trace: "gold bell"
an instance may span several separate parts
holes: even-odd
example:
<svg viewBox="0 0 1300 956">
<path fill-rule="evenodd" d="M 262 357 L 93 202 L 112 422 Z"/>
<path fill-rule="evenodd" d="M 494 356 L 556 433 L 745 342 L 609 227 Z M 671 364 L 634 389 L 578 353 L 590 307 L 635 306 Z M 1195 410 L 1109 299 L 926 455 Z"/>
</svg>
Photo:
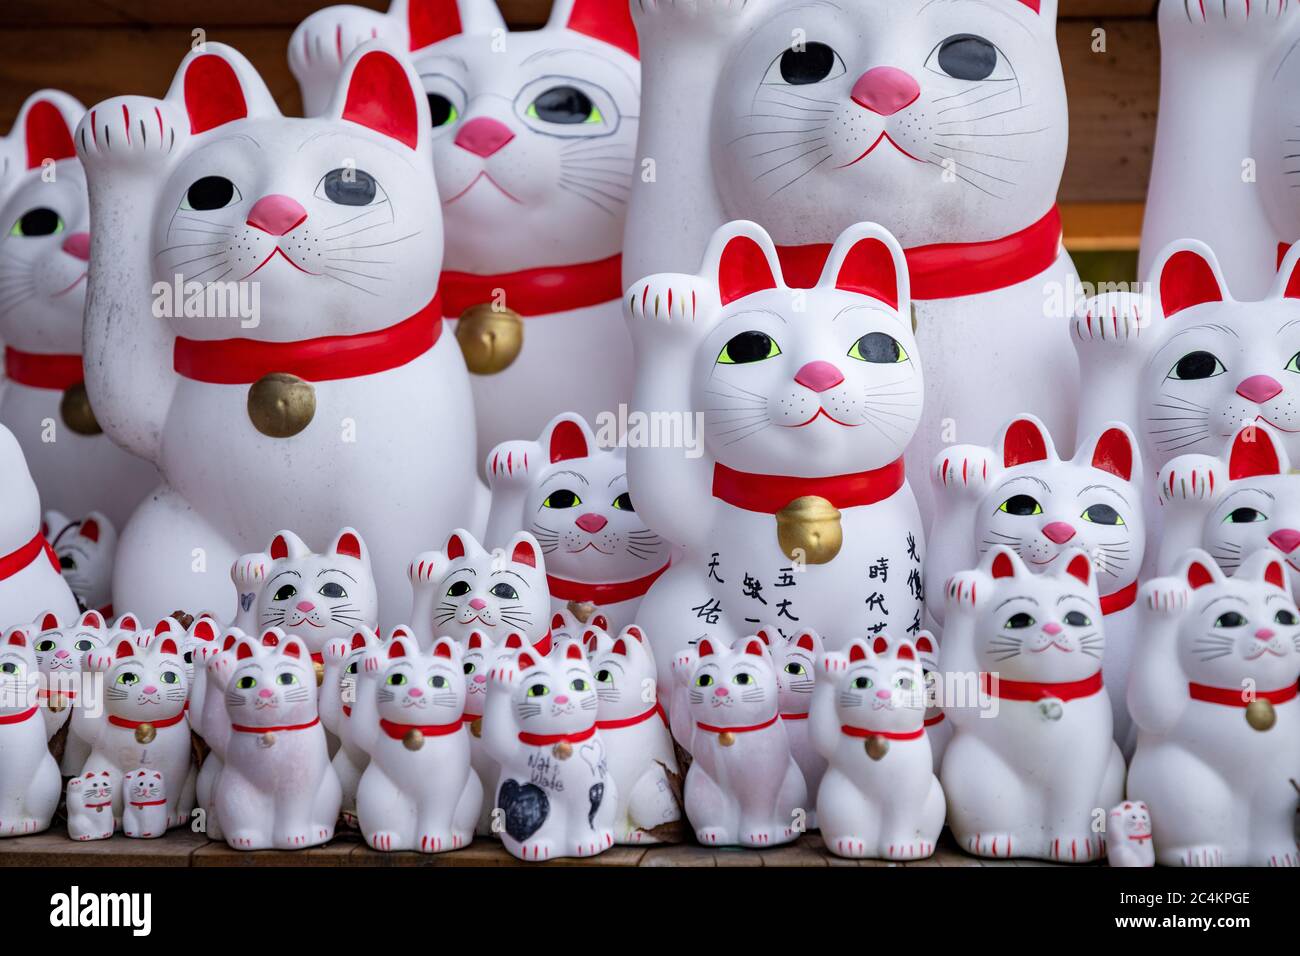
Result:
<svg viewBox="0 0 1300 956">
<path fill-rule="evenodd" d="M 873 760 L 878 761 L 884 758 L 889 750 L 889 741 L 880 735 L 872 735 L 865 740 L 865 749 L 868 756 Z"/>
<path fill-rule="evenodd" d="M 100 434 L 102 430 L 96 418 L 90 403 L 84 382 L 78 382 L 65 390 L 60 401 L 60 415 L 66 426 L 75 433 L 86 436 Z"/>
<path fill-rule="evenodd" d="M 596 606 L 590 602 L 569 601 L 566 606 L 567 610 L 581 623 L 585 625 L 593 614 Z"/>
<path fill-rule="evenodd" d="M 323 662 L 317 661 L 313 663 L 313 666 L 318 687 L 323 684 L 324 676 L 324 667 Z"/>
<path fill-rule="evenodd" d="M 488 302 L 471 307 L 463 312 L 458 321 L 455 334 L 470 372 L 480 375 L 491 375 L 505 370 L 516 360 L 523 346 L 523 322 L 519 314 L 509 309 L 498 309 Z"/>
<path fill-rule="evenodd" d="M 553 755 L 560 760 L 567 760 L 572 756 L 573 748 L 571 744 L 566 740 L 562 740 L 555 745 L 553 749 Z"/>
<path fill-rule="evenodd" d="M 1270 729 L 1276 724 L 1276 711 L 1271 701 L 1261 698 L 1257 698 L 1249 703 L 1246 708 L 1246 719 L 1249 725 L 1254 729 L 1262 732 Z"/>
<path fill-rule="evenodd" d="M 476 738 L 481 738 L 482 732 L 482 718 L 480 717 L 473 720 L 470 725 L 470 733 Z"/>
<path fill-rule="evenodd" d="M 137 742 L 141 744 L 149 744 L 156 738 L 156 730 L 153 724 L 146 722 L 138 725 L 134 731 L 134 736 Z"/>
<path fill-rule="evenodd" d="M 840 512 L 826 499 L 816 496 L 798 497 L 776 513 L 778 543 L 783 553 L 792 560 L 800 558 L 807 563 L 816 565 L 828 563 L 836 557 L 842 547 L 843 539 Z"/>
<path fill-rule="evenodd" d="M 269 731 L 262 734 L 260 739 L 263 746 L 269 748 L 275 745 L 276 739 L 275 734 Z"/>
<path fill-rule="evenodd" d="M 736 737 L 734 733 L 730 731 L 723 731 L 718 736 L 718 741 L 722 746 L 727 747 L 733 746 L 736 741 Z"/>
<path fill-rule="evenodd" d="M 424 734 L 417 728 L 412 728 L 403 736 L 403 744 L 405 748 L 413 752 L 422 749 L 424 742 Z"/>
<path fill-rule="evenodd" d="M 298 434 L 310 424 L 316 411 L 316 401 L 314 386 L 293 374 L 277 372 L 264 376 L 251 386 L 248 393 L 247 408 L 250 420 L 257 430 L 268 437 L 287 438 Z"/>
</svg>

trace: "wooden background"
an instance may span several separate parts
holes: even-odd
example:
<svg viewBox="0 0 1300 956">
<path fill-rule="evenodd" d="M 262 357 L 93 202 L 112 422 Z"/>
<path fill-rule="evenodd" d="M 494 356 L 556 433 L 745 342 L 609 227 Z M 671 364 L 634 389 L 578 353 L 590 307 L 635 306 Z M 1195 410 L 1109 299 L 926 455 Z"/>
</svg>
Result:
<svg viewBox="0 0 1300 956">
<path fill-rule="evenodd" d="M 330 0 L 0 0 L 0 129 L 7 128 L 26 94 L 45 85 L 66 90 L 88 105 L 122 93 L 162 96 L 190 43 L 193 29 L 204 28 L 207 38 L 235 46 L 257 66 L 285 113 L 300 113 L 300 100 L 286 61 L 287 40 L 295 24 Z M 1061 194 L 1068 244 L 1073 251 L 1136 249 L 1151 158 L 1158 94 L 1159 54 L 1154 12 L 1156 0 L 1060 0 L 1059 42 L 1070 102 L 1070 149 Z M 498 0 L 512 26 L 533 26 L 544 22 L 551 0 Z M 1093 52 L 1094 30 L 1105 30 L 1105 53 Z M 384 10 L 388 0 L 350 0 L 357 4 Z"/>
</svg>

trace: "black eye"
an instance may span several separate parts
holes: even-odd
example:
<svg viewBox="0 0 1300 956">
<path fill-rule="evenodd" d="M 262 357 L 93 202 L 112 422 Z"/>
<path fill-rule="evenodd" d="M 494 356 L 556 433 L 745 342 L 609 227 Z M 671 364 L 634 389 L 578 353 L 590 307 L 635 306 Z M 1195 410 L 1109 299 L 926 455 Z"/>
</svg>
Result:
<svg viewBox="0 0 1300 956">
<path fill-rule="evenodd" d="M 232 181 L 221 176 L 206 176 L 194 182 L 188 189 L 182 208 L 201 211 L 221 209 L 231 204 L 239 195 Z"/>
<path fill-rule="evenodd" d="M 751 675 L 744 672 L 742 672 L 735 675 L 734 682 L 739 685 L 747 685 L 752 683 L 753 679 Z"/>
<path fill-rule="evenodd" d="M 790 85 L 806 85 L 820 82 L 830 77 L 836 66 L 836 55 L 833 49 L 824 43 L 814 42 L 803 45 L 803 50 L 787 49 L 780 58 L 780 73 L 783 80 Z"/>
<path fill-rule="evenodd" d="M 346 674 L 354 675 L 354 674 L 358 673 L 358 663 L 354 661 L 353 663 L 349 664 L 345 670 Z"/>
<path fill-rule="evenodd" d="M 59 216 L 54 210 L 44 207 L 38 207 L 23 214 L 14 226 L 11 234 L 15 236 L 34 237 L 49 235 L 59 232 L 63 227 L 63 222 Z"/>
<path fill-rule="evenodd" d="M 1297 616 L 1292 612 L 1283 608 L 1277 612 L 1275 616 L 1275 623 L 1286 626 L 1294 626 L 1297 622 Z"/>
<path fill-rule="evenodd" d="M 1229 611 L 1219 616 L 1214 623 L 1214 627 L 1229 628 L 1235 628 L 1243 626 L 1247 623 L 1246 618 L 1240 613 L 1233 611 Z"/>
<path fill-rule="evenodd" d="M 989 78 L 996 68 L 998 55 L 995 47 L 986 39 L 973 35 L 955 35 L 944 40 L 940 45 L 937 56 L 938 65 L 943 72 L 957 79 L 977 81 Z"/>
<path fill-rule="evenodd" d="M 373 202 L 377 193 L 377 184 L 373 177 L 363 170 L 352 168 L 338 168 L 327 173 L 323 180 L 323 190 L 326 198 L 330 201 L 338 204 L 354 206 L 365 206 Z"/>
<path fill-rule="evenodd" d="M 619 510 L 623 510 L 631 512 L 635 510 L 629 493 L 625 492 L 617 497 L 613 503 L 613 507 Z"/>
<path fill-rule="evenodd" d="M 319 593 L 324 597 L 333 599 L 346 598 L 347 594 L 344 588 L 339 584 L 335 582 L 327 582 L 319 589 Z"/>
<path fill-rule="evenodd" d="M 297 594 L 296 588 L 290 584 L 285 584 L 278 589 L 273 596 L 273 600 L 278 601 L 288 600 Z"/>
<path fill-rule="evenodd" d="M 512 600 L 518 597 L 517 591 L 511 586 L 503 582 L 494 585 L 489 592 L 501 599 Z"/>
<path fill-rule="evenodd" d="M 184 652 L 183 658 L 184 662 L 188 664 L 193 664 L 193 650 Z"/>
<path fill-rule="evenodd" d="M 44 653 L 54 649 L 56 645 L 54 641 L 46 639 L 36 643 L 35 648 L 36 651 Z"/>
<path fill-rule="evenodd" d="M 527 115 L 547 122 L 568 125 L 590 122 L 600 122 L 602 118 L 589 97 L 579 89 L 571 86 L 559 86 L 547 90 L 540 94 L 528 108 Z"/>
<path fill-rule="evenodd" d="M 441 675 L 434 675 L 430 680 L 430 686 L 436 689 L 445 688 L 448 683 L 447 679 Z"/>
<path fill-rule="evenodd" d="M 1085 509 L 1082 515 L 1084 519 L 1094 523 L 1105 525 L 1123 525 L 1124 523 L 1120 515 L 1112 506 L 1104 504 L 1094 504 Z"/>
<path fill-rule="evenodd" d="M 1064 617 L 1065 623 L 1075 627 L 1086 626 L 1091 624 L 1090 619 L 1084 614 L 1076 610 L 1073 610 L 1066 613 Z"/>
<path fill-rule="evenodd" d="M 566 509 L 574 507 L 581 502 L 575 492 L 568 489 L 560 489 L 550 493 L 543 503 L 545 507 L 559 509 Z"/>
<path fill-rule="evenodd" d="M 459 114 L 453 104 L 447 97 L 434 93 L 428 93 L 427 98 L 432 126 L 436 128 L 451 124 L 459 118 Z"/>
<path fill-rule="evenodd" d="M 466 581 L 455 581 L 448 589 L 447 596 L 456 597 L 462 596 L 470 592 L 471 588 L 470 584 Z"/>
<path fill-rule="evenodd" d="M 717 360 L 718 364 L 746 364 L 761 361 L 781 354 L 779 347 L 771 337 L 761 331 L 747 331 L 734 336 L 724 347 Z"/>
<path fill-rule="evenodd" d="M 60 556 L 59 563 L 62 570 L 76 570 L 76 564 L 74 558 L 69 555 Z"/>
<path fill-rule="evenodd" d="M 849 351 L 849 357 L 876 364 L 892 364 L 905 361 L 908 357 L 904 349 L 893 337 L 881 332 L 872 332 L 863 336 L 856 341 Z"/>
<path fill-rule="evenodd" d="M 1256 509 L 1248 507 L 1238 507 L 1228 514 L 1225 520 L 1226 523 L 1253 523 L 1266 520 L 1266 516 Z"/>
<path fill-rule="evenodd" d="M 13 674 L 18 672 L 18 669 L 17 665 L 11 662 L 6 662 L 0 665 L 0 673 L 9 674 Z"/>
<path fill-rule="evenodd" d="M 873 686 L 873 681 L 868 677 L 862 676 L 855 679 L 853 683 L 854 688 L 860 690 L 866 690 Z"/>
<path fill-rule="evenodd" d="M 84 639 L 76 642 L 74 646 L 76 650 L 84 652 L 90 650 L 94 645 L 92 641 Z"/>
<path fill-rule="evenodd" d="M 613 679 L 612 672 L 607 669 L 602 669 L 596 673 L 595 678 L 599 683 L 612 683 Z"/>
<path fill-rule="evenodd" d="M 1179 359 L 1168 377 L 1181 380 L 1195 380 L 1213 377 L 1226 371 L 1218 359 L 1211 353 L 1199 350 L 1191 352 Z"/>
<path fill-rule="evenodd" d="M 999 511 L 1018 516 L 1030 516 L 1042 513 L 1041 506 L 1031 495 L 1018 494 L 1010 497 L 999 506 Z"/>
<path fill-rule="evenodd" d="M 463 666 L 463 672 L 467 676 L 471 674 L 476 670 L 475 666 L 473 662 L 466 662 Z"/>
<path fill-rule="evenodd" d="M 170 671 L 161 673 L 161 681 L 166 684 L 174 684 L 179 683 L 180 677 L 176 672 Z"/>
<path fill-rule="evenodd" d="M 1034 618 L 1029 614 L 1025 612 L 1019 612 L 1012 615 L 1003 626 L 1008 629 L 1019 629 L 1032 626 L 1035 622 Z"/>
</svg>

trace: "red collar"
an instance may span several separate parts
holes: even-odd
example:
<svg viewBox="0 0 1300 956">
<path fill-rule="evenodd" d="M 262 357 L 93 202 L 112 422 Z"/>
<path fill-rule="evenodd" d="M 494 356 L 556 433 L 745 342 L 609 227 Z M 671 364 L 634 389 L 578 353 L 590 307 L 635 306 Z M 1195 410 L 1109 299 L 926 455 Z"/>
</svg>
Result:
<svg viewBox="0 0 1300 956">
<path fill-rule="evenodd" d="M 1245 708 L 1254 700 L 1266 700 L 1274 704 L 1280 704 L 1297 698 L 1298 689 L 1296 684 L 1270 691 L 1255 690 L 1251 697 L 1244 688 L 1221 688 L 1189 682 L 1189 694 L 1192 699 L 1226 706 Z"/>
<path fill-rule="evenodd" d="M 81 354 L 49 354 L 25 352 L 6 346 L 4 354 L 5 373 L 9 380 L 28 387 L 62 391 L 85 380 Z"/>
<path fill-rule="evenodd" d="M 39 707 L 33 707 L 26 711 L 11 715 L 4 716 L 0 716 L 0 725 L 6 725 L 18 723 L 26 720 L 33 716 L 37 711 Z"/>
<path fill-rule="evenodd" d="M 841 725 L 841 732 L 848 736 L 858 738 L 867 738 L 876 736 L 891 740 L 910 740 L 917 739 L 924 734 L 924 725 L 916 730 L 896 732 L 892 731 L 880 731 L 863 728 L 858 728 L 847 725 Z"/>
<path fill-rule="evenodd" d="M 621 298 L 623 292 L 621 254 L 600 261 L 566 266 L 543 267 L 496 275 L 481 275 L 463 272 L 444 272 L 441 279 L 444 317 L 456 318 L 473 306 L 498 301 L 521 316 L 545 315 L 578 310 Z"/>
<path fill-rule="evenodd" d="M 775 724 L 780 715 L 778 714 L 763 723 L 746 726 L 735 726 L 731 727 L 717 726 L 696 722 L 697 729 L 712 733 L 731 733 L 736 734 L 762 730 Z"/>
<path fill-rule="evenodd" d="M 141 808 L 151 806 L 158 806 L 165 805 L 166 801 L 165 799 L 159 799 L 161 800 L 143 802 L 129 801 L 130 805 L 134 807 Z"/>
<path fill-rule="evenodd" d="M 626 601 L 643 596 L 651 586 L 669 567 L 669 563 L 641 578 L 623 582 L 595 584 L 565 580 L 549 574 L 547 576 L 551 597 L 565 601 L 587 602 L 600 606 L 606 606 Z"/>
<path fill-rule="evenodd" d="M 935 716 L 925 719 L 923 725 L 925 727 L 931 727 L 943 721 L 946 714 L 940 713 Z"/>
<path fill-rule="evenodd" d="M 176 372 L 187 379 L 215 384 L 251 384 L 274 372 L 290 373 L 311 382 L 326 381 L 372 375 L 408 364 L 431 349 L 441 337 L 442 325 L 440 297 L 436 294 L 428 304 L 412 316 L 386 329 L 352 335 L 339 335 L 289 342 L 271 342 L 240 338 L 217 340 L 194 340 L 178 336 L 175 341 L 173 363 Z"/>
<path fill-rule="evenodd" d="M 1135 602 L 1138 591 L 1138 583 L 1136 580 L 1128 586 L 1117 591 L 1100 598 L 1100 605 L 1103 616 L 1107 616 L 1130 607 Z"/>
<path fill-rule="evenodd" d="M 984 293 L 1011 286 L 1033 278 L 1048 269 L 1060 255 L 1062 228 L 1059 211 L 1054 205 L 1049 212 L 1031 226 L 1003 238 L 980 242 L 931 244 L 905 250 L 912 298 L 916 300 L 948 299 Z M 810 288 L 816 286 L 831 247 L 830 243 L 777 248 L 786 284 L 791 287 Z"/>
<path fill-rule="evenodd" d="M 781 713 L 780 716 L 782 720 L 799 720 L 808 719 L 810 715 L 806 712 L 802 713 Z"/>
<path fill-rule="evenodd" d="M 0 580 L 7 579 L 28 567 L 39 555 L 43 551 L 56 571 L 61 571 L 59 563 L 51 547 L 42 534 L 38 531 L 34 538 L 16 550 L 0 557 Z"/>
<path fill-rule="evenodd" d="M 1147 833 L 1148 834 L 1136 835 L 1126 835 L 1127 840 L 1141 843 L 1152 839 L 1153 834 Z"/>
<path fill-rule="evenodd" d="M 112 715 L 107 716 L 109 721 L 113 726 L 134 730 L 144 724 L 148 724 L 157 729 L 173 726 L 185 718 L 185 711 L 183 710 L 172 717 L 155 720 L 134 721 Z"/>
<path fill-rule="evenodd" d="M 653 707 L 641 714 L 627 718 L 608 720 L 597 720 L 595 727 L 602 730 L 619 729 L 640 724 L 652 718 L 657 714 L 667 728 L 668 724 L 668 719 L 660 703 L 657 699 Z"/>
<path fill-rule="evenodd" d="M 48 689 L 38 689 L 37 694 L 38 699 L 49 699 L 52 694 L 57 694 L 71 700 L 76 698 L 76 690 L 52 690 Z"/>
<path fill-rule="evenodd" d="M 100 803 L 87 803 L 83 805 L 88 809 L 92 808 L 98 810 L 102 808 L 111 806 L 112 800 Z"/>
<path fill-rule="evenodd" d="M 997 679 L 996 688 L 992 687 L 992 675 L 986 672 L 980 674 L 981 686 L 984 693 L 993 694 L 1002 700 L 1035 702 L 1045 699 L 1057 699 L 1063 702 L 1094 695 L 1103 689 L 1102 673 L 1099 671 L 1093 675 L 1077 681 L 1057 683 L 1027 682 Z"/>
<path fill-rule="evenodd" d="M 880 468 L 854 474 L 817 478 L 809 478 L 754 474 L 735 471 L 720 463 L 715 463 L 712 490 L 714 497 L 743 510 L 775 514 L 797 498 L 812 495 L 827 499 L 835 508 L 848 508 L 869 505 L 890 497 L 901 488 L 906 478 L 904 461 L 901 457 Z"/>
<path fill-rule="evenodd" d="M 532 746 L 541 746 L 552 745 L 564 742 L 575 743 L 584 741 L 592 737 L 597 729 L 598 725 L 594 724 L 586 730 L 571 734 L 565 734 L 547 735 L 522 732 L 518 735 L 519 741 Z"/>
<path fill-rule="evenodd" d="M 454 733 L 464 727 L 463 718 L 447 724 L 433 725 L 400 724 L 381 718 L 379 722 L 381 727 L 388 737 L 395 740 L 402 740 L 410 731 L 417 730 L 427 737 L 445 736 Z"/>
<path fill-rule="evenodd" d="M 552 632 L 548 629 L 547 633 L 533 643 L 533 647 L 536 652 L 544 657 L 549 655 L 552 648 Z"/>
<path fill-rule="evenodd" d="M 269 726 L 260 727 L 232 724 L 232 730 L 243 733 L 256 734 L 287 732 L 310 729 L 319 723 L 319 716 L 309 722 L 295 725 Z"/>
</svg>

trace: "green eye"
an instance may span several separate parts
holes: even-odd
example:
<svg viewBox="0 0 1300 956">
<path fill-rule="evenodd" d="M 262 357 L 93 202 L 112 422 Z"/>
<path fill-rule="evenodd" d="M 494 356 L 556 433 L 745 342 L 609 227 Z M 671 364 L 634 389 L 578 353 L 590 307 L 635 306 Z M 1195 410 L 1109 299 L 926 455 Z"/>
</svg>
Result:
<svg viewBox="0 0 1300 956">
<path fill-rule="evenodd" d="M 1283 609 L 1278 611 L 1275 617 L 1275 623 L 1286 626 L 1294 626 L 1297 622 L 1297 616 L 1289 610 Z"/>
<path fill-rule="evenodd" d="M 538 683 L 530 686 L 527 690 L 527 697 L 542 697 L 549 694 L 549 689 L 546 685 Z"/>
<path fill-rule="evenodd" d="M 252 676 L 242 676 L 236 683 L 236 687 L 241 690 L 246 690 L 251 689 L 257 686 L 257 680 Z"/>
<path fill-rule="evenodd" d="M 870 677 L 860 676 L 854 680 L 853 685 L 854 688 L 860 690 L 867 690 L 875 685 Z"/>
<path fill-rule="evenodd" d="M 38 207 L 23 214 L 15 223 L 10 232 L 11 237 L 37 237 L 61 233 L 65 227 L 63 220 L 54 210 L 43 207 Z"/>
<path fill-rule="evenodd" d="M 712 686 L 714 682 L 713 677 L 708 674 L 700 674 L 696 680 L 696 686 L 703 687 Z"/>
<path fill-rule="evenodd" d="M 466 661 L 463 665 L 463 673 L 467 676 L 473 674 L 476 670 L 475 663 Z"/>
<path fill-rule="evenodd" d="M 295 674 L 286 672 L 279 675 L 278 674 L 277 681 L 280 685 L 288 686 L 295 685 L 299 683 L 298 677 Z"/>
<path fill-rule="evenodd" d="M 1081 612 L 1076 610 L 1068 611 L 1064 616 L 1064 620 L 1066 624 L 1076 627 L 1084 626 L 1088 626 L 1092 623 L 1089 617 Z"/>
<path fill-rule="evenodd" d="M 460 117 L 456 108 L 447 97 L 434 93 L 427 94 L 432 127 L 437 128 L 453 124 Z"/>
<path fill-rule="evenodd" d="M 1168 378 L 1178 380 L 1195 380 L 1213 377 L 1224 373 L 1226 369 L 1218 359 L 1211 353 L 1202 350 L 1198 350 L 1187 354 L 1180 358 L 1168 374 Z"/>
<path fill-rule="evenodd" d="M 752 684 L 754 681 L 753 675 L 746 672 L 739 672 L 733 678 L 733 682 L 738 685 L 745 686 Z"/>
<path fill-rule="evenodd" d="M 575 678 L 570 684 L 570 689 L 579 692 L 584 692 L 590 689 L 590 686 L 586 680 L 582 678 Z"/>
<path fill-rule="evenodd" d="M 504 600 L 514 600 L 518 598 L 518 592 L 510 585 L 503 582 L 493 586 L 490 591 L 493 595 Z"/>
<path fill-rule="evenodd" d="M 35 646 L 35 651 L 44 653 L 53 650 L 56 646 L 53 640 L 46 639 L 38 642 Z"/>
<path fill-rule="evenodd" d="M 434 675 L 429 680 L 429 685 L 436 689 L 441 689 L 448 686 L 448 681 L 443 675 Z"/>
<path fill-rule="evenodd" d="M 581 504 L 581 499 L 573 491 L 566 489 L 560 489 L 551 493 L 543 502 L 543 507 L 557 509 L 565 509 L 572 508 Z"/>
<path fill-rule="evenodd" d="M 402 673 L 397 673 L 389 676 L 385 684 L 392 686 L 403 686 L 408 683 L 407 676 Z"/>
<path fill-rule="evenodd" d="M 1114 507 L 1104 504 L 1094 504 L 1085 509 L 1082 514 L 1083 519 L 1093 523 L 1116 526 L 1124 526 L 1125 522 Z"/>
<path fill-rule="evenodd" d="M 611 671 L 607 669 L 602 669 L 596 673 L 595 678 L 598 683 L 613 684 L 613 676 Z"/>
<path fill-rule="evenodd" d="M 18 673 L 18 666 L 14 663 L 10 662 L 6 662 L 0 665 L 0 673 L 9 674 L 14 674 Z"/>
<path fill-rule="evenodd" d="M 1238 507 L 1231 512 L 1224 518 L 1224 523 L 1254 523 L 1268 520 L 1267 516 L 1256 509 L 1248 507 Z"/>
<path fill-rule="evenodd" d="M 340 584 L 333 582 L 327 582 L 320 588 L 318 593 L 324 597 L 331 599 L 339 599 L 348 597 L 346 591 Z"/>
<path fill-rule="evenodd" d="M 1294 372 L 1300 372 L 1300 351 L 1297 354 L 1293 355 L 1286 365 L 1284 370 Z"/>
<path fill-rule="evenodd" d="M 617 497 L 613 503 L 613 507 L 618 510 L 635 511 L 629 493 L 625 492 Z"/>
<path fill-rule="evenodd" d="M 1246 618 L 1240 613 L 1233 611 L 1229 611 L 1219 616 L 1214 623 L 1214 627 L 1227 628 L 1239 628 L 1247 623 Z"/>
<path fill-rule="evenodd" d="M 132 672 L 123 672 L 117 677 L 116 682 L 118 685 L 129 686 L 139 683 L 140 679 L 139 675 Z"/>
<path fill-rule="evenodd" d="M 447 592 L 447 596 L 452 597 L 457 597 L 462 596 L 470 592 L 471 588 L 470 584 L 466 581 L 455 581 L 449 588 Z"/>
<path fill-rule="evenodd" d="M 735 336 L 726 343 L 716 360 L 718 364 L 747 364 L 762 361 L 782 354 L 776 342 L 767 334 L 757 331 L 746 331 Z"/>
<path fill-rule="evenodd" d="M 349 664 L 345 670 L 345 674 L 354 675 L 358 673 L 358 663 L 354 661 L 353 663 Z"/>
<path fill-rule="evenodd" d="M 289 599 L 297 594 L 296 588 L 290 584 L 285 584 L 278 589 L 273 596 L 273 601 L 284 601 Z"/>
<path fill-rule="evenodd" d="M 161 678 L 161 682 L 165 684 L 175 684 L 179 683 L 179 675 L 173 671 L 167 671 L 162 673 Z"/>
<path fill-rule="evenodd" d="M 1010 617 L 1004 624 L 1004 629 L 1021 629 L 1033 626 L 1036 622 L 1034 618 L 1029 614 L 1025 612 L 1017 612 Z"/>
<path fill-rule="evenodd" d="M 1023 494 L 1012 495 L 999 506 L 997 511 L 1017 516 L 1031 516 L 1043 514 L 1041 506 L 1038 501 L 1031 496 Z"/>
<path fill-rule="evenodd" d="M 909 357 L 899 342 L 885 332 L 871 332 L 858 339 L 848 352 L 848 357 L 875 364 L 892 364 L 907 361 Z"/>
<path fill-rule="evenodd" d="M 784 669 L 786 673 L 797 676 L 806 674 L 806 668 L 802 664 L 795 662 L 791 662 L 786 665 Z"/>
</svg>

